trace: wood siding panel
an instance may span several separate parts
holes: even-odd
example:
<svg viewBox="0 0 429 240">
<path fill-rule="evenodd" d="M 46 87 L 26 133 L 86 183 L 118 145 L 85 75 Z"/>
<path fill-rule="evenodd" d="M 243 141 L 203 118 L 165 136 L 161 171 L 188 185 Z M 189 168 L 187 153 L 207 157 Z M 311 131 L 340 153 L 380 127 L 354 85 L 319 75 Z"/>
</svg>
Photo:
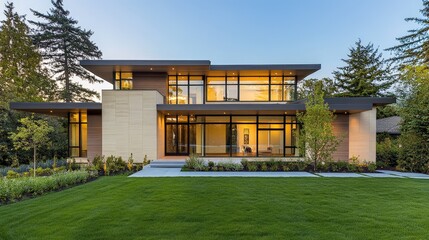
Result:
<svg viewBox="0 0 429 240">
<path fill-rule="evenodd" d="M 88 160 L 92 161 L 95 156 L 103 154 L 102 153 L 102 116 L 100 115 L 96 115 L 88 114 L 87 138 Z"/>
<path fill-rule="evenodd" d="M 348 161 L 349 157 L 349 115 L 336 115 L 336 118 L 333 123 L 334 133 L 341 141 L 338 147 L 336 153 L 335 151 L 332 158 L 336 161 Z"/>
<path fill-rule="evenodd" d="M 133 76 L 133 89 L 136 90 L 156 90 L 160 93 L 165 97 L 167 96 L 168 88 L 167 78 L 167 74 L 158 74 L 134 73 Z"/>
</svg>

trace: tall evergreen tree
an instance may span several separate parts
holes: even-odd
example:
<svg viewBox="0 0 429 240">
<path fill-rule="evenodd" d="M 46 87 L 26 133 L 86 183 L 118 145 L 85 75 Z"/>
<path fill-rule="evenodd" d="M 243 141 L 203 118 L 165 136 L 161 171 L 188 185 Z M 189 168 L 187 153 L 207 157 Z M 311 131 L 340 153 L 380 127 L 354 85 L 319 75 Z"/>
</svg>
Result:
<svg viewBox="0 0 429 240">
<path fill-rule="evenodd" d="M 303 99 L 310 95 L 314 93 L 317 86 L 320 85 L 325 98 L 333 97 L 337 91 L 337 89 L 335 85 L 334 86 L 334 81 L 330 78 L 324 78 L 318 79 L 313 78 L 309 79 L 305 79 L 298 82 L 298 98 L 296 99 Z"/>
<path fill-rule="evenodd" d="M 409 30 L 407 35 L 397 38 L 399 45 L 387 49 L 385 50 L 392 51 L 397 55 L 392 60 L 398 61 L 405 65 L 410 64 L 422 64 L 429 65 L 429 0 L 423 0 L 423 7 L 420 11 L 423 16 L 421 17 L 416 17 L 406 18 L 405 21 L 410 22 L 414 22 L 421 26 L 419 27 L 421 28 Z"/>
<path fill-rule="evenodd" d="M 41 67 L 42 59 L 36 48 L 32 43 L 29 33 L 29 27 L 26 25 L 24 16 L 18 15 L 14 10 L 13 3 L 6 3 L 5 18 L 1 23 L 0 32 L 0 106 L 7 109 L 10 101 L 36 101 L 51 100 L 53 97 L 53 91 L 55 88 L 55 82 L 49 79 L 46 73 Z"/>
<path fill-rule="evenodd" d="M 339 96 L 354 97 L 363 96 L 373 97 L 386 95 L 386 90 L 388 90 L 393 83 L 390 65 L 382 58 L 382 54 L 378 52 L 378 47 L 376 50 L 371 42 L 365 46 L 363 45 L 360 39 L 355 43 L 355 46 L 349 49 L 348 59 L 342 59 L 342 61 L 346 63 L 346 66 L 340 67 L 335 71 L 333 73 L 335 81 L 335 85 L 338 87 Z"/>
<path fill-rule="evenodd" d="M 43 20 L 43 22 L 30 21 L 36 28 L 34 36 L 34 41 L 42 51 L 42 56 L 50 65 L 55 77 L 59 81 L 62 86 L 61 95 L 62 99 L 67 102 L 78 101 L 93 101 L 93 98 L 98 96 L 97 92 L 86 88 L 72 79 L 75 77 L 91 82 L 89 83 L 102 82 L 79 65 L 79 59 L 97 59 L 101 58 L 102 53 L 90 38 L 93 34 L 92 31 L 83 29 L 77 25 L 78 21 L 69 16 L 70 12 L 64 9 L 62 0 L 51 0 L 53 7 L 45 14 L 39 12 L 32 9 L 31 10 L 35 16 Z"/>
</svg>

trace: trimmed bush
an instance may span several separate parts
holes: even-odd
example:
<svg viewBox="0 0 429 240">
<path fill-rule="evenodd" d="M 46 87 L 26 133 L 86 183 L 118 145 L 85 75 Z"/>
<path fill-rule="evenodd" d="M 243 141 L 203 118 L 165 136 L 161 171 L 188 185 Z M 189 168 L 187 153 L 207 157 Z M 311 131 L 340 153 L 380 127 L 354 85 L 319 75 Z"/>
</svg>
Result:
<svg viewBox="0 0 429 240">
<path fill-rule="evenodd" d="M 90 172 L 81 170 L 79 171 L 57 173 L 50 176 L 44 177 L 33 177 L 23 178 L 9 179 L 5 178 L 0 181 L 0 203 L 5 203 L 14 202 L 20 199 L 25 196 L 33 196 L 40 195 L 47 192 L 57 190 L 81 183 L 85 183 L 89 180 L 97 177 L 97 174 L 94 172 Z"/>
</svg>

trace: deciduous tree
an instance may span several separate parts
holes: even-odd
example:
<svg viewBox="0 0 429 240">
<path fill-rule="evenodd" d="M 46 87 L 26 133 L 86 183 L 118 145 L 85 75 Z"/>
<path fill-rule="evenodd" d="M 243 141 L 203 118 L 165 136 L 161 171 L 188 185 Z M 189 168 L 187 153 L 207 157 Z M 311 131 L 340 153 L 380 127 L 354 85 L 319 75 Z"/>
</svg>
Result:
<svg viewBox="0 0 429 240">
<path fill-rule="evenodd" d="M 16 149 L 28 150 L 33 149 L 33 168 L 34 172 L 33 175 L 35 176 L 36 167 L 36 163 L 37 149 L 43 146 L 49 145 L 50 141 L 47 135 L 54 130 L 51 126 L 49 126 L 47 122 L 43 120 L 35 120 L 31 117 L 21 118 L 19 122 L 22 125 L 17 128 L 17 131 L 10 134 L 10 137 L 13 142 Z"/>
<path fill-rule="evenodd" d="M 302 127 L 299 136 L 299 145 L 305 155 L 305 159 L 312 161 L 314 164 L 314 171 L 317 171 L 317 164 L 322 161 L 327 161 L 332 160 L 332 155 L 341 141 L 334 135 L 332 123 L 335 118 L 334 114 L 329 110 L 329 106 L 324 101 L 321 83 L 316 84 L 315 91 L 306 97 L 306 112 L 297 114 L 298 121 L 302 124 Z"/>
</svg>

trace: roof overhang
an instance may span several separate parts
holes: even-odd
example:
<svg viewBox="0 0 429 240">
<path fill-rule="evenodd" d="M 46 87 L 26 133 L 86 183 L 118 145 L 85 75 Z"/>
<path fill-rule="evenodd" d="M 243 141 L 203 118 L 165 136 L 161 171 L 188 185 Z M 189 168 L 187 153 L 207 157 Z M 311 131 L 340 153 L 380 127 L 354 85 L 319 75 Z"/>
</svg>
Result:
<svg viewBox="0 0 429 240">
<path fill-rule="evenodd" d="M 200 104 L 184 105 L 162 104 L 157 104 L 157 110 L 166 115 L 175 115 L 179 114 L 188 115 L 228 115 L 232 114 L 237 115 L 256 115 L 291 114 L 293 115 L 299 112 L 305 111 L 305 104 Z M 330 110 L 342 114 L 356 113 L 373 109 L 371 104 L 356 104 L 352 106 L 345 104 L 334 104 L 330 106 Z"/>
<path fill-rule="evenodd" d="M 210 60 L 81 60 L 80 65 L 97 76 L 113 84 L 113 75 L 114 71 L 133 72 L 162 73 L 173 75 L 180 74 L 185 75 L 189 74 L 194 75 L 224 76 L 231 72 L 237 73 L 237 75 L 246 76 L 260 76 L 270 74 L 288 75 L 295 76 L 300 80 L 322 68 L 320 64 L 270 64 L 224 65 L 211 65 Z"/>
<path fill-rule="evenodd" d="M 27 112 L 37 113 L 51 115 L 55 116 L 66 117 L 69 112 L 80 112 L 85 111 L 92 114 L 101 114 L 102 107 L 101 103 L 71 103 L 49 102 L 11 102 L 10 105 L 10 109 L 22 111 Z"/>
<path fill-rule="evenodd" d="M 169 114 L 173 115 L 177 114 L 202 115 L 224 115 L 235 114 L 240 115 L 253 114 L 251 115 L 258 114 L 262 115 L 265 114 L 294 114 L 297 112 L 301 112 L 305 111 L 305 100 L 288 103 L 270 104 L 233 103 L 215 104 L 191 104 L 187 105 L 163 104 L 157 104 L 157 110 L 162 113 L 167 115 Z M 395 98 L 383 98 L 361 97 L 354 98 L 328 98 L 324 101 L 328 103 L 330 110 L 340 114 L 351 114 L 370 110 L 374 107 L 388 104 L 396 102 Z"/>
</svg>

